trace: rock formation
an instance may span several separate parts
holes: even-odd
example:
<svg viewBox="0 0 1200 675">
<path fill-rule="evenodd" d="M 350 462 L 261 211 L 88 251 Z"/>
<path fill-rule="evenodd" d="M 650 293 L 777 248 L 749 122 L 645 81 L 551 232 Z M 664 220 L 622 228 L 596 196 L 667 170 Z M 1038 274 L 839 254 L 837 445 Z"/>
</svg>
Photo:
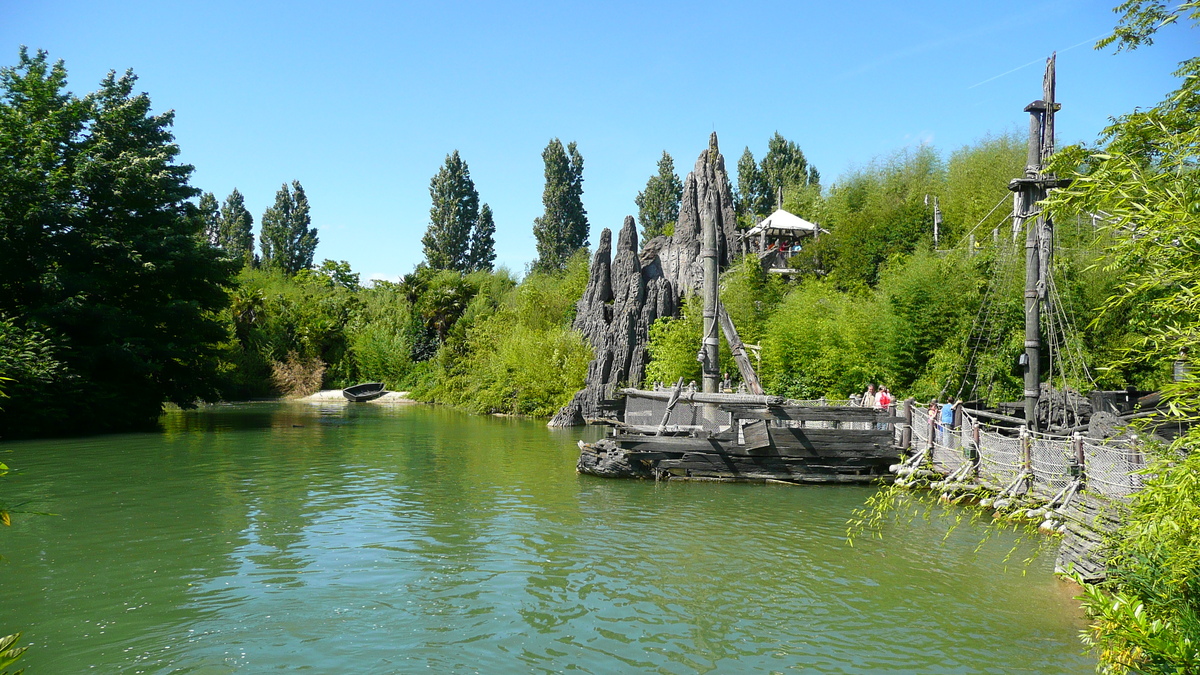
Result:
<svg viewBox="0 0 1200 675">
<path fill-rule="evenodd" d="M 731 186 L 725 168 L 724 159 L 718 148 L 716 132 L 711 135 L 709 146 L 700 156 L 685 181 L 679 214 L 674 233 L 670 238 L 657 238 L 647 243 L 647 249 L 657 249 L 665 272 L 679 293 L 686 294 L 700 291 L 703 281 L 702 261 L 700 252 L 703 236 L 701 229 L 701 214 L 706 210 L 715 218 L 718 230 L 719 264 L 724 268 L 734 259 L 733 245 L 735 241 L 736 223 Z"/>
<path fill-rule="evenodd" d="M 589 366 L 585 387 L 551 421 L 551 426 L 576 426 L 597 415 L 599 402 L 611 395 L 613 387 L 630 383 L 640 384 L 645 373 L 649 327 L 661 316 L 674 316 L 676 312 L 676 295 L 656 256 L 643 260 L 637 251 L 637 233 L 634 218 L 628 215 L 619 234 L 615 255 L 611 254 L 611 232 L 607 227 L 603 231 L 589 271 L 589 281 L 578 307 L 574 328 L 582 332 L 593 348 L 594 357 Z"/>
<path fill-rule="evenodd" d="M 700 217 L 712 216 L 717 224 L 720 262 L 725 266 L 732 258 L 732 244 L 736 226 L 731 190 L 722 155 L 717 147 L 717 136 L 713 132 L 709 144 L 686 179 L 679 218 L 673 236 L 650 239 L 639 255 L 636 224 L 632 216 L 627 216 L 619 233 L 615 254 L 611 247 L 611 230 L 604 228 L 590 268 L 588 285 L 578 305 L 574 328 L 582 332 L 594 350 L 594 358 L 589 366 L 585 386 L 551 421 L 549 426 L 576 426 L 600 415 L 599 404 L 618 386 L 640 386 L 645 376 L 649 327 L 660 317 L 677 315 L 680 297 L 700 291 L 702 281 Z"/>
</svg>

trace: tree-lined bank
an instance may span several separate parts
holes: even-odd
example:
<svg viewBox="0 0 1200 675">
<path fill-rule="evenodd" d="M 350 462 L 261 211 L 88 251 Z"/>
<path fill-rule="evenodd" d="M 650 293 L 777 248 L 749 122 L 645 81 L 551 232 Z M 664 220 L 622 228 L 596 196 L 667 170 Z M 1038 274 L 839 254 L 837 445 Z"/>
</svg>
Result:
<svg viewBox="0 0 1200 675">
<path fill-rule="evenodd" d="M 260 221 L 256 255 L 252 218 L 237 189 L 222 202 L 194 187 L 169 130 L 173 114 L 152 115 L 148 95 L 135 93 L 132 73 L 105 77 L 97 91 L 81 97 L 67 92 L 65 66 L 22 49 L 17 65 L 0 70 L 0 375 L 4 380 L 0 438 L 114 431 L 154 425 L 164 405 L 294 394 L 376 379 L 421 399 L 483 412 L 550 416 L 581 387 L 593 349 L 571 326 L 588 278 L 589 225 L 583 203 L 583 155 L 576 143 L 552 139 L 544 151 L 544 213 L 531 224 L 539 254 L 523 277 L 494 266 L 495 213 L 480 200 L 465 159 L 454 150 L 433 178 L 424 262 L 399 282 L 363 286 L 346 262 L 314 262 L 319 241 L 308 196 L 298 180 L 283 186 Z M 746 341 L 760 346 L 760 376 L 769 393 L 797 397 L 844 397 L 873 380 L 920 399 L 964 391 L 993 402 L 1018 395 L 1023 310 L 1007 207 L 1008 182 L 1023 173 L 1025 144 L 1011 135 L 993 136 L 945 155 L 928 146 L 905 150 L 824 184 L 796 142 L 774 135 L 761 162 L 747 149 L 737 166 L 737 185 L 719 186 L 732 197 L 741 230 L 778 206 L 820 224 L 827 232 L 790 258 L 791 281 L 765 273 L 752 257 L 730 264 L 722 281 L 721 298 Z M 1057 175 L 1076 179 L 1045 205 L 1055 210 L 1059 274 L 1055 289 L 1071 331 L 1062 335 L 1081 368 L 1056 386 L 1163 389 L 1183 422 L 1199 419 L 1195 374 L 1172 382 L 1170 363 L 1197 350 L 1196 261 L 1200 60 L 1191 59 L 1180 68 L 1181 86 L 1158 106 L 1117 119 L 1095 147 L 1068 147 L 1055 158 Z M 1193 432 L 1173 444 L 1134 509 L 1135 521 L 1116 541 L 1112 595 L 1097 593 L 1088 605 L 1098 621 L 1093 637 L 1113 667 L 1163 672 L 1195 666 L 1200 629 L 1196 607 L 1197 490 Z M 686 297 L 677 313 L 651 326 L 646 380 L 698 379 L 700 315 Z M 680 216 L 681 183 L 666 152 L 635 202 L 644 236 L 669 235 Z M 1197 3 L 1132 3 L 1112 39 L 1132 49 L 1177 19 L 1200 20 Z"/>
</svg>

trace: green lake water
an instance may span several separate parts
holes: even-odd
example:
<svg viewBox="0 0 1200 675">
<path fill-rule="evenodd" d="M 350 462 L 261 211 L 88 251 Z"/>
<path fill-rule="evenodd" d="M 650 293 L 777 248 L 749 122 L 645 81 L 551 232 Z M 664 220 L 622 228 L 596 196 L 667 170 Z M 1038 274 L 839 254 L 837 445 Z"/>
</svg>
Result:
<svg viewBox="0 0 1200 675">
<path fill-rule="evenodd" d="M 845 541 L 846 521 L 872 492 L 869 488 L 605 480 L 575 474 L 576 441 L 600 430 L 549 430 L 540 422 L 472 416 L 440 408 L 254 403 L 167 414 L 163 433 L 0 444 L 0 460 L 21 471 L 0 480 L 6 501 L 55 516 L 14 515 L 13 526 L 0 531 L 0 634 L 25 631 L 27 675 L 90 673 L 489 673 L 1091 673 L 1095 662 L 1082 655 L 1077 633 L 1084 626 L 1072 587 L 1052 577 L 1052 552 L 1023 565 L 1031 544 L 1013 545 L 1013 535 L 995 535 L 976 552 L 984 530 L 964 525 L 950 533 L 946 517 L 890 525 L 882 540 Z"/>
</svg>

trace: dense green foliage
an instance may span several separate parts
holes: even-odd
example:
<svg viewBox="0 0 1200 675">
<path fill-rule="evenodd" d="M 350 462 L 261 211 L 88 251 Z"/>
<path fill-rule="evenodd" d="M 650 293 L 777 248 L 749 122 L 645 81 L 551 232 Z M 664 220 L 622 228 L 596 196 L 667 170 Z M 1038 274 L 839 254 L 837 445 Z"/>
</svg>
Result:
<svg viewBox="0 0 1200 675">
<path fill-rule="evenodd" d="M 638 221 L 641 228 L 641 241 L 647 241 L 656 236 L 673 233 L 674 225 L 678 219 L 683 188 L 681 180 L 675 172 L 673 158 L 664 150 L 658 165 L 658 172 L 648 179 L 645 190 L 638 193 L 635 202 L 638 208 Z"/>
<path fill-rule="evenodd" d="M 6 340 L 39 346 L 17 371 L 29 379 L 12 382 L 0 421 L 0 436 L 111 430 L 155 423 L 165 400 L 188 406 L 198 398 L 213 398 L 217 371 L 216 346 L 226 334 L 216 315 L 226 304 L 231 265 L 203 240 L 203 223 L 190 199 L 199 193 L 187 183 L 192 167 L 174 163 L 179 151 L 169 131 L 173 113 L 151 115 L 149 96 L 133 92 L 135 76 L 108 74 L 97 91 L 80 98 L 65 92 L 66 71 L 62 63 L 50 64 L 44 51 L 32 56 L 22 49 L 18 66 L 0 69 L 0 315 L 6 316 Z M 73 403 L 69 416 L 37 408 L 34 400 L 53 393 L 64 394 L 69 385 Z"/>
<path fill-rule="evenodd" d="M 591 348 L 570 327 L 576 303 L 587 284 L 587 251 L 575 255 L 562 272 L 533 272 L 517 285 L 504 272 L 494 275 L 473 275 L 465 279 L 473 293 L 454 325 L 447 331 L 441 348 L 420 373 L 414 397 L 459 406 L 473 411 L 551 416 L 583 386 L 583 377 L 591 357 Z"/>
<path fill-rule="evenodd" d="M 287 184 L 283 184 L 277 193 L 274 204 L 263 215 L 260 237 L 261 265 L 268 269 L 274 269 L 290 275 L 312 267 L 316 247 L 318 243 L 317 229 L 312 227 L 309 203 L 305 192 L 299 181 L 293 181 L 290 191 Z"/>
<path fill-rule="evenodd" d="M 1051 196 L 1050 206 L 1057 214 L 1103 213 L 1100 227 L 1110 238 L 1109 268 L 1121 271 L 1121 280 L 1104 304 L 1101 319 L 1126 325 L 1133 333 L 1116 363 L 1120 366 L 1161 371 L 1176 358 L 1200 354 L 1200 303 L 1194 290 L 1200 285 L 1200 86 L 1200 56 L 1184 62 L 1176 73 L 1182 80 L 1180 88 L 1155 107 L 1119 117 L 1104 133 L 1099 147 L 1069 146 L 1056 156 L 1053 167 L 1075 179 L 1070 187 Z M 1130 517 L 1111 542 L 1110 576 L 1102 586 L 1088 586 L 1085 605 L 1093 621 L 1087 639 L 1097 650 L 1104 672 L 1180 673 L 1200 671 L 1200 452 L 1200 426 L 1196 426 L 1162 450 L 1159 461 L 1147 469 L 1146 487 L 1134 495 Z M 1200 2 L 1165 3 L 1132 1 L 1117 7 L 1124 16 L 1114 35 L 1100 43 L 1131 49 L 1150 44 L 1155 31 L 1183 16 L 1200 25 Z M 1162 390 L 1172 419 L 1195 426 L 1200 420 L 1200 377 L 1193 366 L 1182 381 L 1167 383 Z"/>
<path fill-rule="evenodd" d="M 954 151 L 947 163 L 930 147 L 917 148 L 848 174 L 823 195 L 802 185 L 785 192 L 785 206 L 817 215 L 830 233 L 810 242 L 790 262 L 805 273 L 792 283 L 765 274 L 749 259 L 723 274 L 721 295 L 745 342 L 761 345 L 760 379 L 771 393 L 804 398 L 845 398 L 873 381 L 888 384 L 894 391 L 924 399 L 949 394 L 996 401 L 1019 397 L 1022 384 L 1016 364 L 1023 344 L 1023 242 L 1013 243 L 1007 224 L 1011 201 L 1007 181 L 1023 172 L 1024 147 L 1011 136 L 986 137 L 977 144 Z M 1055 299 L 1075 324 L 1047 326 L 1057 346 L 1070 347 L 1075 356 L 1068 369 L 1060 359 L 1053 362 L 1055 381 L 1084 389 L 1096 383 L 1122 387 L 1129 382 L 1151 384 L 1161 374 L 1131 366 L 1096 370 L 1111 360 L 1114 347 L 1128 340 L 1128 326 L 1118 321 L 1097 320 L 1095 309 L 1115 282 L 1113 272 L 1095 264 L 1106 253 L 1089 220 L 1071 217 L 1059 225 Z M 652 329 L 648 379 L 666 381 L 699 376 L 695 356 L 700 330 L 699 310 L 687 304 L 681 318 L 661 320 Z M 926 205 L 926 195 L 941 195 L 946 205 L 941 249 L 932 247 L 932 204 Z M 728 361 L 721 368 L 735 372 Z"/>
<path fill-rule="evenodd" d="M 227 379 L 225 397 L 234 399 L 282 394 L 303 395 L 322 387 L 340 388 L 362 381 L 382 381 L 392 390 L 408 390 L 420 400 L 450 404 L 473 411 L 549 415 L 567 402 L 581 384 L 592 351 L 570 327 L 578 300 L 586 284 L 587 252 L 579 253 L 559 272 L 534 272 L 518 283 L 506 270 L 465 272 L 420 267 L 397 284 L 382 281 L 363 289 L 345 263 L 329 262 L 291 277 L 274 270 L 243 269 L 229 314 L 234 336 L 226 345 Z"/>
<path fill-rule="evenodd" d="M 842 177 L 818 203 L 811 195 L 794 189 L 784 201 L 832 231 L 808 247 L 793 265 L 829 279 L 837 287 L 846 291 L 878 285 L 880 272 L 892 259 L 912 254 L 922 243 L 933 246 L 933 198 L 938 196 L 945 207 L 938 248 L 951 248 L 974 235 L 979 243 L 1003 235 L 1001 226 L 1010 212 L 1011 195 L 1006 188 L 1009 180 L 1023 174 L 1025 157 L 1024 143 L 1011 135 L 984 138 L 979 144 L 953 152 L 948 163 L 929 145 L 906 150 Z"/>
<path fill-rule="evenodd" d="M 538 257 L 532 266 L 535 270 L 552 271 L 564 268 L 573 255 L 580 249 L 588 246 L 589 225 L 582 202 L 583 186 L 583 159 L 573 141 L 565 149 L 558 138 L 551 140 L 543 152 L 545 183 L 543 195 L 544 214 L 535 219 L 533 230 L 535 236 Z"/>
</svg>

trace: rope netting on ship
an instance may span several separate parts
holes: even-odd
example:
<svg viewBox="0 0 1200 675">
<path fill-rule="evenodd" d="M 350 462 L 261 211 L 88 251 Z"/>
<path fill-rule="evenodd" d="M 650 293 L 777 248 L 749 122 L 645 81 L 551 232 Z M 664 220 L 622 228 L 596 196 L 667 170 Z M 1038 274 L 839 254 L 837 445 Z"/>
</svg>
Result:
<svg viewBox="0 0 1200 675">
<path fill-rule="evenodd" d="M 1031 225 L 1038 214 L 1032 213 L 1019 218 L 1013 209 L 1001 212 L 1000 207 L 1011 200 L 1006 195 L 955 245 L 954 250 L 974 245 L 973 233 L 992 225 L 993 257 L 990 262 L 991 271 L 973 320 L 961 343 L 961 353 L 967 356 L 942 389 L 942 396 L 952 393 L 958 398 L 994 406 L 1006 397 L 1019 398 L 1023 387 L 1016 365 L 1024 343 L 1024 308 L 1025 248 L 1022 234 L 1027 223 Z M 1045 288 L 1039 288 L 1042 352 L 1045 365 L 1043 395 L 1047 426 L 1062 431 L 1077 427 L 1084 415 L 1081 407 L 1087 401 L 1078 392 L 1095 387 L 1095 379 L 1088 364 L 1078 323 L 1069 308 L 1075 298 L 1060 284 L 1052 256 L 1045 268 Z M 1038 244 L 1042 254 L 1059 248 L 1060 227 L 1047 228 L 1053 241 Z M 1003 220 L 1013 221 L 1011 238 L 1001 233 Z"/>
</svg>

